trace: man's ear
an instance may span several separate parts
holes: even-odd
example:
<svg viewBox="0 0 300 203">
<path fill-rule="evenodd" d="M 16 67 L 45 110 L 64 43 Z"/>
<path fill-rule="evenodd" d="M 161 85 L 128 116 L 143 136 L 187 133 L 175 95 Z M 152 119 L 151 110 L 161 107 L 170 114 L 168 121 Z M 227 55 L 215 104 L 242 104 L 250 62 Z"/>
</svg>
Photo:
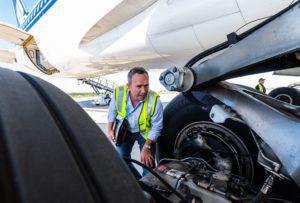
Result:
<svg viewBox="0 0 300 203">
<path fill-rule="evenodd" d="M 125 84 L 127 85 L 128 89 L 129 91 L 131 87 L 130 83 Z"/>
</svg>

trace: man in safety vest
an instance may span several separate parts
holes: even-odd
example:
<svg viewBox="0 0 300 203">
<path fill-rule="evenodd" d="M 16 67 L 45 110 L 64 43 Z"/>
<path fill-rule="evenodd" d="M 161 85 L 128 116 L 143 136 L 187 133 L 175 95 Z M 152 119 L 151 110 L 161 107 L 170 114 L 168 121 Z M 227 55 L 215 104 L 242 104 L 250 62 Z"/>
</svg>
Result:
<svg viewBox="0 0 300 203">
<path fill-rule="evenodd" d="M 141 67 L 135 67 L 129 71 L 127 79 L 128 79 L 128 84 L 116 88 L 114 94 L 109 106 L 108 121 L 108 137 L 115 143 L 115 137 L 113 127 L 116 120 L 128 119 L 129 125 L 129 131 L 124 142 L 121 146 L 116 146 L 117 151 L 121 156 L 130 158 L 132 149 L 136 140 L 138 142 L 141 154 L 141 162 L 150 167 L 154 167 L 155 159 L 154 160 L 156 150 L 154 142 L 160 135 L 163 123 L 163 107 L 158 94 L 149 89 L 149 77 L 147 71 Z M 137 179 L 141 178 L 141 176 L 136 169 L 131 163 L 128 163 L 129 168 Z M 143 177 L 147 172 L 147 170 L 143 169 Z"/>
<path fill-rule="evenodd" d="M 265 79 L 264 78 L 260 78 L 259 80 L 259 84 L 257 85 L 256 85 L 255 89 L 256 89 L 260 92 L 265 94 L 266 93 L 266 89 L 264 85 Z"/>
</svg>

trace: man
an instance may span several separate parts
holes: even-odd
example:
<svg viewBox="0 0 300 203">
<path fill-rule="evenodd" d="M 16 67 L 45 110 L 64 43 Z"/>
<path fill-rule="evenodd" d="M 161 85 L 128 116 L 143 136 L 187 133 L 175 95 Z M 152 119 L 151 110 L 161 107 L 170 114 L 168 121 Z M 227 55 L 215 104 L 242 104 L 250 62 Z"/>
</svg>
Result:
<svg viewBox="0 0 300 203">
<path fill-rule="evenodd" d="M 264 78 L 260 78 L 259 80 L 259 84 L 257 85 L 256 85 L 255 89 L 256 89 L 260 92 L 265 94 L 266 93 L 266 89 L 264 85 L 265 79 Z"/>
<path fill-rule="evenodd" d="M 157 93 L 149 90 L 149 77 L 147 71 L 141 67 L 135 67 L 129 71 L 127 79 L 128 79 L 128 84 L 116 88 L 112 99 L 110 103 L 108 117 L 108 137 L 115 143 L 115 137 L 113 129 L 113 126 L 116 119 L 121 120 L 126 118 L 129 123 L 129 132 L 124 142 L 121 146 L 116 146 L 117 151 L 121 156 L 130 158 L 133 145 L 137 141 L 138 142 L 141 154 L 141 162 L 150 167 L 154 167 L 155 158 L 155 140 L 160 136 L 160 132 L 162 128 L 163 116 L 163 107 L 161 102 Z M 137 179 L 141 179 L 141 176 L 136 169 L 131 163 L 128 163 L 129 168 Z M 147 172 L 147 170 L 143 169 L 143 177 Z"/>
</svg>

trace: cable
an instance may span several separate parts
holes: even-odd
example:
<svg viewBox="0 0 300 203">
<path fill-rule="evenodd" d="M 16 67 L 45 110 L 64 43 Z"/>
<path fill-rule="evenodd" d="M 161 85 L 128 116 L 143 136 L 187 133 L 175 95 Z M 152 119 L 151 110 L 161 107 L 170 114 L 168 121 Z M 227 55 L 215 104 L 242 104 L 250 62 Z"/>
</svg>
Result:
<svg viewBox="0 0 300 203">
<path fill-rule="evenodd" d="M 170 161 L 175 162 L 182 162 L 180 163 L 184 162 L 181 160 L 170 158 L 162 158 L 158 163 L 159 166 L 161 163 L 165 161 L 169 161 L 170 163 Z"/>
<path fill-rule="evenodd" d="M 175 187 L 174 187 L 176 191 L 179 181 L 183 180 L 180 178 L 176 181 Z"/>
<path fill-rule="evenodd" d="M 250 24 L 251 23 L 261 20 L 266 19 L 271 17 L 272 16 L 267 16 L 265 17 L 264 17 L 257 19 L 251 21 L 238 28 L 235 32 L 236 33 L 237 32 L 244 27 Z"/>
<path fill-rule="evenodd" d="M 208 162 L 201 158 L 193 157 L 189 157 L 184 159 L 183 160 L 183 161 L 194 160 L 196 160 L 202 163 L 206 164 L 206 166 L 208 166 L 212 171 L 217 172 L 217 169 L 216 169 L 208 163 Z"/>
<path fill-rule="evenodd" d="M 124 157 L 122 158 L 127 162 L 132 162 L 146 169 L 153 175 L 157 178 L 166 186 L 179 198 L 184 202 L 185 202 L 187 203 L 187 202 L 183 196 L 178 192 L 168 183 L 162 178 L 153 170 L 147 166 L 133 159 Z"/>
</svg>

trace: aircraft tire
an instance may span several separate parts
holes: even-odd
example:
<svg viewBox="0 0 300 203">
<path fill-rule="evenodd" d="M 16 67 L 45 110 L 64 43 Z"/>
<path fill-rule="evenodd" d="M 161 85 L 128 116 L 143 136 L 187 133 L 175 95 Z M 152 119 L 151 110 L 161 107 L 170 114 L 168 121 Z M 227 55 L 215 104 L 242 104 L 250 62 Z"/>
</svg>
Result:
<svg viewBox="0 0 300 203">
<path fill-rule="evenodd" d="M 143 194 L 137 182 L 104 134 L 85 112 L 67 95 L 54 86 L 36 77 L 24 73 L 20 73 L 5 69 L 0 69 L 0 160 L 0 202 L 22 202 L 39 203 L 70 202 L 74 203 L 105 202 L 146 202 Z"/>
<path fill-rule="evenodd" d="M 270 96 L 274 98 L 291 104 L 296 105 L 300 105 L 300 94 L 299 90 L 295 89 L 296 88 L 286 87 L 281 87 L 273 90 L 269 93 L 269 97 Z"/>
<path fill-rule="evenodd" d="M 180 94 L 175 97 L 166 107 L 164 111 L 163 118 L 163 128 L 157 144 L 157 153 L 158 151 L 157 157 L 159 160 L 163 158 L 173 158 L 173 154 L 175 141 L 177 136 L 181 129 L 182 129 L 189 124 L 196 121 L 201 120 L 209 120 L 208 113 L 202 110 L 200 105 L 193 101 L 192 96 L 188 93 L 186 94 Z"/>
</svg>

